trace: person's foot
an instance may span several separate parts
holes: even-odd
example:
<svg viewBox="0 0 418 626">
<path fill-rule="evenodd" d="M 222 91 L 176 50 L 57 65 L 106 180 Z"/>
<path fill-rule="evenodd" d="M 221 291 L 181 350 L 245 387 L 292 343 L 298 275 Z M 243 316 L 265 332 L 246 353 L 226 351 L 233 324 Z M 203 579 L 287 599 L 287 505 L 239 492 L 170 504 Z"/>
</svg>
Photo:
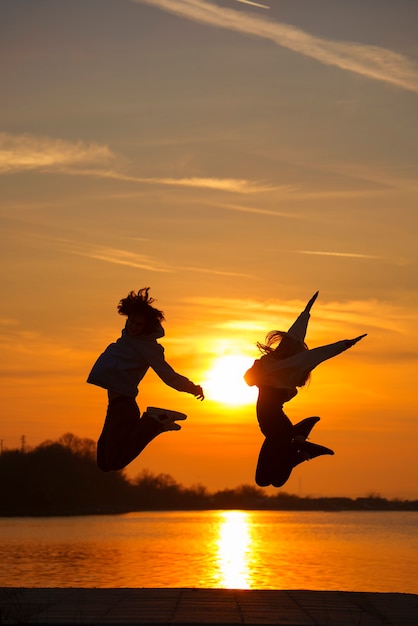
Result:
<svg viewBox="0 0 418 626">
<path fill-rule="evenodd" d="M 313 416 L 304 419 L 297 423 L 293 425 L 294 441 L 297 443 L 302 443 L 306 439 L 307 439 L 311 431 L 316 423 L 320 421 L 320 416 Z"/>
<path fill-rule="evenodd" d="M 324 446 L 305 441 L 300 445 L 299 449 L 301 454 L 306 457 L 306 461 L 312 459 L 322 455 L 334 455 L 334 451 Z"/>
<path fill-rule="evenodd" d="M 176 420 L 184 420 L 188 417 L 186 414 L 161 408 L 155 407 L 147 407 L 146 411 L 148 415 L 157 420 L 161 425 L 165 431 L 177 431 L 181 429 L 180 425 L 176 423 Z"/>
</svg>

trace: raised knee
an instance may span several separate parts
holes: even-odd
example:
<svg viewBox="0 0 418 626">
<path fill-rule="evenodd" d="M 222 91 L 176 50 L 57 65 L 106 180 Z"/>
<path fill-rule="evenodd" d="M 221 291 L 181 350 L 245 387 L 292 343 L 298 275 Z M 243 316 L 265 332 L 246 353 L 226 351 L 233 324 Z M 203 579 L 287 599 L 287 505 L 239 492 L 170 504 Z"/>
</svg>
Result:
<svg viewBox="0 0 418 626">
<path fill-rule="evenodd" d="M 261 476 L 256 475 L 255 480 L 256 484 L 260 487 L 266 487 L 271 485 L 272 484 L 270 479 L 259 477 Z"/>
</svg>

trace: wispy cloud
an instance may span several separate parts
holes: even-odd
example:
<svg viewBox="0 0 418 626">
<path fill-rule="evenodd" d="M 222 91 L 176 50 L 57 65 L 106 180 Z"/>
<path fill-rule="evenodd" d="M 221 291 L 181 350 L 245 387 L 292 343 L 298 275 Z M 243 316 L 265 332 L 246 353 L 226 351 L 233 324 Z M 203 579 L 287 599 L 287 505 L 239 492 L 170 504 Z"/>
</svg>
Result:
<svg viewBox="0 0 418 626">
<path fill-rule="evenodd" d="M 7 328 L 15 326 L 19 323 L 17 319 L 11 318 L 6 318 L 2 317 L 4 318 L 0 318 L 0 328 L 3 327 L 7 327 Z"/>
<path fill-rule="evenodd" d="M 204 274 L 227 277 L 238 277 L 250 279 L 252 276 L 243 273 L 218 269 L 214 267 L 190 266 L 175 265 L 171 263 L 167 263 L 150 255 L 116 247 L 98 245 L 94 243 L 81 243 L 69 239 L 48 237 L 43 235 L 35 236 L 31 233 L 31 239 L 33 243 L 36 239 L 39 245 L 45 246 L 47 244 L 65 253 L 117 265 L 121 265 L 143 270 L 160 273 L 174 273 L 179 272 L 183 273 L 187 272 Z M 143 247 L 146 240 L 142 240 L 142 247 Z M 153 242 L 148 241 L 151 246 Z"/>
<path fill-rule="evenodd" d="M 142 182 L 165 185 L 202 188 L 225 191 L 243 193 L 251 193 L 276 190 L 275 186 L 255 181 L 251 181 L 243 179 L 230 179 L 202 178 L 192 177 L 178 179 L 170 178 L 148 179 L 138 179 Z"/>
<path fill-rule="evenodd" d="M 249 0 L 236 0 L 237 2 L 253 6 L 265 9 L 269 9 L 270 7 L 266 5 L 255 2 L 253 2 Z"/>
<path fill-rule="evenodd" d="M 86 355 L 78 346 L 74 348 L 68 340 L 68 335 L 62 333 L 58 339 L 52 337 L 47 333 L 34 330 L 27 330 L 18 320 L 12 329 L 4 329 L 0 327 L 0 342 L 3 357 L 0 367 L 0 375 L 3 379 L 7 378 L 9 382 L 14 379 L 21 385 L 21 381 L 26 378 L 33 383 L 43 377 L 42 387 L 45 387 L 45 375 L 48 375 L 48 381 L 54 377 L 71 376 L 71 372 L 76 372 L 79 377 L 80 368 L 85 366 Z M 43 359 L 38 359 L 41 352 Z"/>
<path fill-rule="evenodd" d="M 85 257 L 114 264 L 128 266 L 144 270 L 167 273 L 174 271 L 150 256 L 113 247 L 103 246 L 92 244 L 81 244 L 74 241 L 61 239 L 57 239 L 52 241 L 61 251 L 76 255 Z"/>
<path fill-rule="evenodd" d="M 365 260 L 377 261 L 394 266 L 401 267 L 405 267 L 411 264 L 411 261 L 405 257 L 385 257 L 361 253 L 342 252 L 330 251 L 296 250 L 298 251 L 292 251 L 297 254 L 321 256 Z"/>
<path fill-rule="evenodd" d="M 273 21 L 260 16 L 246 14 L 233 9 L 226 8 L 201 0 L 130 0 L 133 2 L 152 5 L 161 9 L 197 22 L 256 36 L 270 40 L 280 46 L 314 59 L 321 63 L 332 66 L 376 80 L 388 83 L 413 92 L 418 92 L 418 66 L 406 56 L 381 47 L 351 42 L 339 42 L 314 36 L 288 24 Z"/>
<path fill-rule="evenodd" d="M 263 182 L 243 179 L 220 178 L 208 177 L 188 177 L 182 178 L 160 177 L 144 177 L 126 174 L 122 172 L 114 170 L 96 169 L 86 169 L 81 172 L 77 169 L 66 168 L 63 172 L 69 174 L 92 176 L 128 182 L 153 185 L 171 186 L 195 188 L 214 190 L 245 194 L 272 191 L 276 190 L 277 186 Z"/>
<path fill-rule="evenodd" d="M 247 213 L 252 214 L 270 216 L 270 217 L 285 218 L 291 219 L 302 220 L 306 219 L 306 216 L 300 213 L 290 212 L 277 211 L 269 209 L 262 209 L 264 208 L 246 206 L 239 204 L 221 203 L 217 203 L 216 206 L 223 209 L 235 212 Z M 285 189 L 284 192 L 287 198 L 287 189 Z"/>
<path fill-rule="evenodd" d="M 353 183 L 358 188 L 342 189 L 300 191 L 294 196 L 299 198 L 334 197 L 377 196 L 397 191 L 416 192 L 418 188 L 418 183 L 413 163 L 402 167 L 385 166 L 381 163 L 373 164 L 370 160 L 357 158 L 355 161 L 322 159 L 313 163 L 305 160 L 298 160 L 295 164 L 313 171 L 332 173 L 349 181 L 351 187 Z"/>
<path fill-rule="evenodd" d="M 98 162 L 102 163 L 111 160 L 114 156 L 107 146 L 95 144 L 87 144 L 83 142 L 70 142 L 60 139 L 55 139 L 48 137 L 25 134 L 19 135 L 14 135 L 10 133 L 0 132 L 0 173 L 8 173 L 26 170 L 48 170 L 60 168 L 70 165 L 86 165 Z"/>
<path fill-rule="evenodd" d="M 374 347 L 378 349 L 376 340 L 389 333 L 394 333 L 407 339 L 405 350 L 408 355 L 411 351 L 411 341 L 416 323 L 416 309 L 414 305 L 407 309 L 388 302 L 375 299 L 344 300 L 340 301 L 330 300 L 320 291 L 319 300 L 315 305 L 313 313 L 314 320 L 310 323 L 310 337 L 322 341 L 325 334 L 329 334 L 329 339 L 345 338 L 350 331 L 355 335 L 356 330 L 369 333 L 368 342 L 375 338 Z M 287 329 L 304 308 L 312 293 L 307 293 L 305 299 L 273 298 L 266 300 L 247 298 L 237 299 L 212 296 L 187 298 L 184 302 L 193 306 L 197 313 L 197 318 L 202 319 L 206 316 L 210 319 L 212 328 L 234 330 L 242 335 L 258 332 L 261 339 L 271 329 Z M 394 352 L 389 358 L 395 358 Z"/>
<path fill-rule="evenodd" d="M 70 175 L 94 177 L 148 185 L 173 186 L 206 189 L 210 190 L 244 194 L 249 194 L 276 190 L 278 187 L 264 182 L 242 179 L 207 177 L 144 177 L 125 173 L 127 161 L 123 156 L 114 154 L 107 145 L 89 144 L 82 142 L 76 142 L 72 143 L 64 140 L 26 134 L 18 135 L 2 132 L 0 136 L 0 174 L 9 174 L 21 171 L 36 170 L 42 173 L 49 173 L 53 172 Z"/>
<path fill-rule="evenodd" d="M 217 276 L 246 278 L 248 279 L 255 277 L 245 273 L 222 270 L 218 270 L 214 268 L 206 268 L 195 266 L 176 266 L 174 271 L 182 271 L 193 272 L 213 275 Z"/>
<path fill-rule="evenodd" d="M 313 255 L 323 256 L 342 257 L 365 259 L 380 259 L 381 257 L 373 255 L 364 254 L 358 253 L 340 252 L 324 251 L 318 251 L 300 250 L 295 252 L 298 254 Z"/>
</svg>

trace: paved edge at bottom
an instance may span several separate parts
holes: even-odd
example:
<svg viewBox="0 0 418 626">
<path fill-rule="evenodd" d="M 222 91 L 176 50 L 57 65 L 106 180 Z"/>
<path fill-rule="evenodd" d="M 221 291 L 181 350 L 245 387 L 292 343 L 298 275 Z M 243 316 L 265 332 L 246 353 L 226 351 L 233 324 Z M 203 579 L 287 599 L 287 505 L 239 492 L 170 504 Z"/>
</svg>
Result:
<svg viewBox="0 0 418 626">
<path fill-rule="evenodd" d="M 418 626 L 418 595 L 398 593 L 291 590 L 264 590 L 172 588 L 28 588 L 4 587 L 0 589 L 0 624 L 98 625 L 150 624 L 154 626 L 185 626 L 193 624 L 215 624 L 219 626 L 237 624 L 252 626 L 273 624 L 279 626 Z"/>
</svg>

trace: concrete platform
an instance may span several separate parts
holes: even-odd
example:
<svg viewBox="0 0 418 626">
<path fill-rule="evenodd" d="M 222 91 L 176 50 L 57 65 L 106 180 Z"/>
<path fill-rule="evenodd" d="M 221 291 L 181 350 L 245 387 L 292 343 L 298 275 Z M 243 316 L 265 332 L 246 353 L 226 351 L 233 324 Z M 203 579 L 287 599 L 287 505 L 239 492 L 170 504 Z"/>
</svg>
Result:
<svg viewBox="0 0 418 626">
<path fill-rule="evenodd" d="M 173 624 L 177 626 L 195 624 L 240 624 L 253 625 L 270 624 L 292 626 L 418 626 L 418 594 L 288 590 L 245 590 L 172 588 L 162 589 L 143 588 L 139 589 L 107 588 L 22 588 L 0 587 L 0 624 L 97 625 L 150 624 L 154 626 Z"/>
</svg>

